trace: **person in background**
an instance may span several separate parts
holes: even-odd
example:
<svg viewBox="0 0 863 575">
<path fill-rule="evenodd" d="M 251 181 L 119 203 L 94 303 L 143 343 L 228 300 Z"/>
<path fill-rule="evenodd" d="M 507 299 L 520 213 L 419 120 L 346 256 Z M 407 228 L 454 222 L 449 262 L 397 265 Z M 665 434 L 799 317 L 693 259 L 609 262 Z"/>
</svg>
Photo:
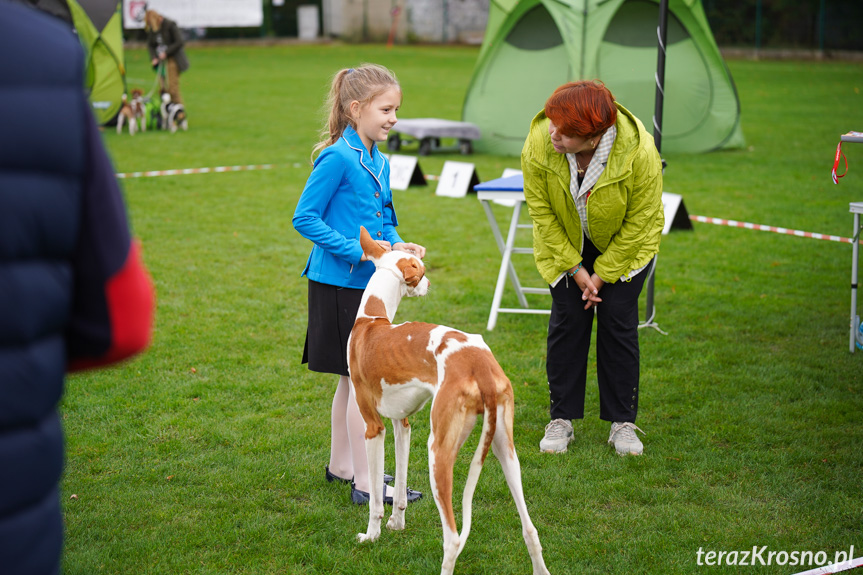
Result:
<svg viewBox="0 0 863 575">
<path fill-rule="evenodd" d="M 51 575 L 59 573 L 63 534 L 59 486 L 64 460 L 64 442 L 58 406 L 63 393 L 65 373 L 115 363 L 143 350 L 150 341 L 154 304 L 153 288 L 136 244 L 132 241 L 122 196 L 84 92 L 84 60 L 81 45 L 64 22 L 21 3 L 0 0 L 0 225 L 0 573 L 7 575 Z"/>
<path fill-rule="evenodd" d="M 175 105 L 182 105 L 183 109 L 177 114 L 177 123 L 181 124 L 187 120 L 185 106 L 180 89 L 180 75 L 189 68 L 189 62 L 184 50 L 184 38 L 176 23 L 153 10 L 148 9 L 145 13 L 145 30 L 147 34 L 147 45 L 153 68 L 158 70 L 161 64 L 160 77 L 161 89 L 170 95 L 171 103 Z"/>
<path fill-rule="evenodd" d="M 362 505 L 369 502 L 369 482 L 365 438 L 365 425 L 356 402 L 348 372 L 347 341 L 356 318 L 363 292 L 376 267 L 367 260 L 359 243 L 360 227 L 364 226 L 383 248 L 407 251 L 423 258 L 426 249 L 416 244 L 404 242 L 396 231 L 397 222 L 389 180 L 389 164 L 375 144 L 386 140 L 389 131 L 397 121 L 396 114 L 402 99 L 401 88 L 391 71 L 373 64 L 365 64 L 355 69 L 343 69 L 334 76 L 327 102 L 329 117 L 320 142 L 312 153 L 320 151 L 294 213 L 293 225 L 300 234 L 315 243 L 302 275 L 308 276 L 308 325 L 303 360 L 312 371 L 339 375 L 331 412 L 331 444 L 330 461 L 324 472 L 327 481 L 351 482 L 351 502 Z M 408 502 L 416 501 L 423 494 L 408 488 Z M 392 487 L 385 486 L 384 502 L 392 504 Z"/>
<path fill-rule="evenodd" d="M 550 419 L 540 446 L 542 452 L 564 453 L 573 436 L 571 420 L 583 418 L 588 357 L 593 321 L 597 317 L 596 356 L 601 419 L 612 423 L 608 441 L 620 455 L 642 455 L 643 445 L 635 432 L 639 390 L 638 298 L 659 246 L 664 220 L 662 201 L 662 164 L 653 139 L 638 119 L 616 101 L 608 88 L 598 81 L 569 82 L 557 88 L 533 120 L 522 153 L 524 192 L 534 230 L 534 258 L 541 276 L 550 285 L 552 307 L 547 339 L 547 374 L 550 393 Z"/>
</svg>

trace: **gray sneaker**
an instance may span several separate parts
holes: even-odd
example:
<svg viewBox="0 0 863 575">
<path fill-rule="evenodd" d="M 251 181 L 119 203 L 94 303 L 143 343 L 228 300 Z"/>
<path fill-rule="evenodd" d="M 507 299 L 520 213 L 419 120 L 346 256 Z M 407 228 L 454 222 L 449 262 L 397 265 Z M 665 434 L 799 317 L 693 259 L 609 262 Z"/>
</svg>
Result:
<svg viewBox="0 0 863 575">
<path fill-rule="evenodd" d="M 635 430 L 645 433 L 633 423 L 629 422 L 612 422 L 608 443 L 614 445 L 616 452 L 620 455 L 641 455 L 643 452 L 643 444 L 637 436 Z"/>
<path fill-rule="evenodd" d="M 548 453 L 563 453 L 567 451 L 568 443 L 573 440 L 573 429 L 570 421 L 562 419 L 554 419 L 545 427 L 545 435 L 540 442 L 540 451 Z"/>
</svg>

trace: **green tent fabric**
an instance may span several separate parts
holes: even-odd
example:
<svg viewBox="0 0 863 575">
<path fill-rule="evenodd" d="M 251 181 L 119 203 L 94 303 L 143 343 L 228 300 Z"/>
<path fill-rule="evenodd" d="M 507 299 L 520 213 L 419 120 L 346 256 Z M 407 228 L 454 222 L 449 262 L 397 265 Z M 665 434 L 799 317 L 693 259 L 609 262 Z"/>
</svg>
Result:
<svg viewBox="0 0 863 575">
<path fill-rule="evenodd" d="M 66 0 L 73 23 L 85 51 L 87 73 L 86 78 L 86 87 L 95 117 L 100 124 L 105 124 L 116 118 L 122 103 L 122 96 L 125 91 L 125 74 L 121 8 L 119 0 Z"/>
<path fill-rule="evenodd" d="M 618 101 L 641 119 L 651 132 L 656 87 L 658 0 L 491 0 L 486 33 L 463 107 L 463 120 L 480 126 L 482 138 L 474 143 L 475 151 L 519 156 L 531 121 L 557 86 L 576 79 L 602 79 Z M 740 106 L 733 80 L 714 40 L 700 0 L 669 0 L 662 135 L 663 152 L 685 152 L 698 153 L 725 148 L 740 148 L 746 144 L 740 126 Z"/>
</svg>

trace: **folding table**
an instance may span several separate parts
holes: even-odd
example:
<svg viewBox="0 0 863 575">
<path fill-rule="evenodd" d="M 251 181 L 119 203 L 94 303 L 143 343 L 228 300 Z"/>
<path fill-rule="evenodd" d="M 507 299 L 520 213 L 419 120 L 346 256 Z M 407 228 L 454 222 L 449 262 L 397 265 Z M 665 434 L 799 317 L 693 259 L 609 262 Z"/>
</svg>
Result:
<svg viewBox="0 0 863 575">
<path fill-rule="evenodd" d="M 453 138 L 458 140 L 458 148 L 461 154 L 472 154 L 472 141 L 481 138 L 480 129 L 475 125 L 467 122 L 463 122 L 433 118 L 420 118 L 418 119 L 401 119 L 395 125 L 387 141 L 387 149 L 391 152 L 398 152 L 402 143 L 410 141 L 401 137 L 399 133 L 405 134 L 414 138 L 419 141 L 419 155 L 426 156 L 434 149 L 440 147 L 440 139 L 445 138 Z"/>
<path fill-rule="evenodd" d="M 530 308 L 524 294 L 549 294 L 549 287 L 535 288 L 522 286 L 511 259 L 512 254 L 533 254 L 533 247 L 515 247 L 516 233 L 519 228 L 532 228 L 532 224 L 519 224 L 521 209 L 525 201 L 523 190 L 523 175 L 515 175 L 484 182 L 473 187 L 483 207 L 502 257 L 486 330 L 493 330 L 499 313 L 550 314 L 550 310 Z M 500 228 L 492 211 L 490 201 L 501 200 L 514 206 L 506 239 L 503 239 Z M 515 290 L 521 308 L 501 308 L 501 301 L 506 282 L 508 276 Z"/>
</svg>

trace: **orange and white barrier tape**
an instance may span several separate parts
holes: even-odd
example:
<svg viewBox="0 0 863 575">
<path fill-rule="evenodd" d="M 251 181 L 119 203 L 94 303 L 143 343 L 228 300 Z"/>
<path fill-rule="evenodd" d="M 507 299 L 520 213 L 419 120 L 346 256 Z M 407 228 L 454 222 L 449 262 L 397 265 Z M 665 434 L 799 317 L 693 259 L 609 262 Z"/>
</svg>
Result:
<svg viewBox="0 0 863 575">
<path fill-rule="evenodd" d="M 115 174 L 118 179 L 167 176 L 195 174 L 213 173 L 239 171 L 262 170 L 278 167 L 273 164 L 261 164 L 259 165 L 204 167 L 202 168 L 178 169 L 140 172 L 122 173 Z"/>
<path fill-rule="evenodd" d="M 832 175 L 832 180 L 834 184 L 839 184 L 839 178 L 844 177 L 848 171 L 848 163 L 847 159 L 841 149 L 842 145 L 841 139 L 837 146 L 836 151 L 834 162 L 831 175 Z M 840 163 L 840 159 L 844 159 L 845 165 L 845 170 L 842 174 L 838 174 L 837 171 Z"/>
<path fill-rule="evenodd" d="M 705 223 L 763 231 L 808 238 L 838 242 L 845 243 L 853 243 L 854 239 L 850 238 L 791 229 L 780 227 L 763 225 L 724 219 L 693 215 L 689 215 L 690 220 L 701 223 Z"/>
<path fill-rule="evenodd" d="M 725 219 L 694 215 L 689 215 L 690 220 L 697 222 L 770 232 L 801 237 L 838 242 L 845 243 L 853 243 L 854 239 L 850 238 L 803 231 Z M 124 173 L 115 174 L 118 179 L 183 175 L 194 174 L 217 173 L 237 171 L 266 170 L 279 167 L 275 164 L 260 164 L 256 165 L 248 165 L 226 166 L 180 169 Z M 440 176 L 432 175 L 424 175 L 429 180 L 437 180 Z"/>
</svg>

